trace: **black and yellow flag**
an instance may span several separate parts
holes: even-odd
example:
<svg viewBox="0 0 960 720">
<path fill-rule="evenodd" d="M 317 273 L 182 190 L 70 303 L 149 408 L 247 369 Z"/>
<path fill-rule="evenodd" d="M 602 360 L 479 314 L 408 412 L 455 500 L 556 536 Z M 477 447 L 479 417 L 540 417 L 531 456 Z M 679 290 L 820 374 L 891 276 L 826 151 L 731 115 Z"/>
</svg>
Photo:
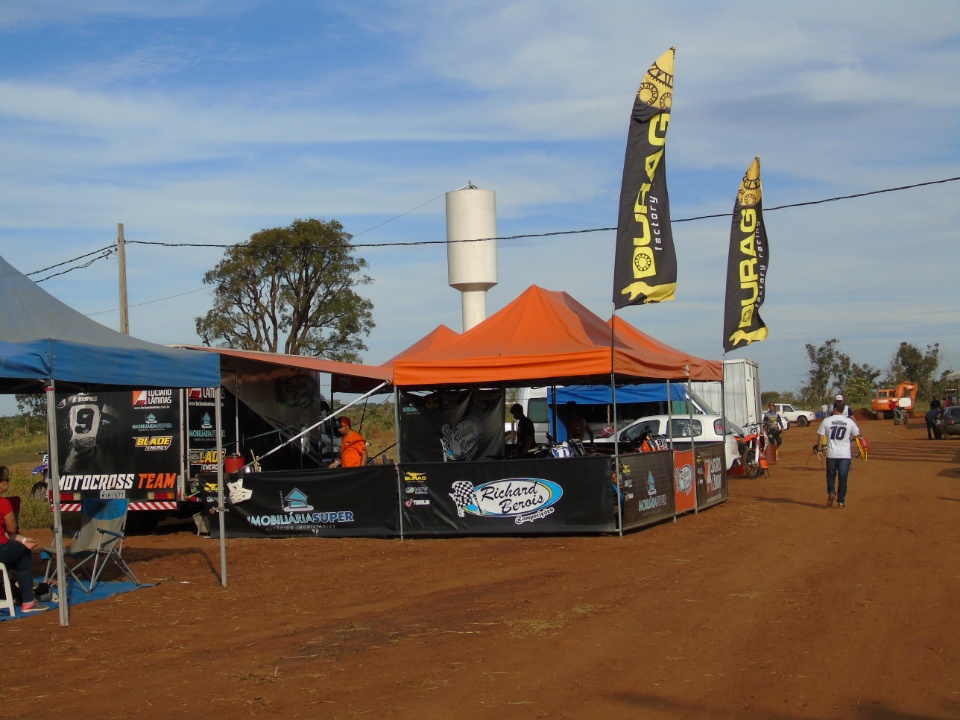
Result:
<svg viewBox="0 0 960 720">
<path fill-rule="evenodd" d="M 768 331 L 759 314 L 759 308 L 764 303 L 766 275 L 769 264 L 769 249 L 762 214 L 762 199 L 760 162 L 758 156 L 752 163 L 741 182 L 733 212 L 727 271 L 723 346 L 724 352 L 766 339 Z"/>
<path fill-rule="evenodd" d="M 615 307 L 673 300 L 676 285 L 677 267 L 671 228 L 664 156 L 666 138 L 672 102 L 674 57 L 675 48 L 671 48 L 657 59 L 648 71 L 640 85 L 632 110 L 627 142 L 620 199 L 614 270 L 613 302 Z"/>
</svg>

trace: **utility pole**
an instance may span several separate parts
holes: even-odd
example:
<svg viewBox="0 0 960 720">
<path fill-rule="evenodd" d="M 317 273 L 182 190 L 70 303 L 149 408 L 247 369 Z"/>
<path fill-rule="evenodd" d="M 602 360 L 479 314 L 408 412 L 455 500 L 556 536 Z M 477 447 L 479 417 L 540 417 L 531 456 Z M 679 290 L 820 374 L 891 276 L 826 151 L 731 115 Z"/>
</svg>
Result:
<svg viewBox="0 0 960 720">
<path fill-rule="evenodd" d="M 119 283 L 120 319 L 120 331 L 122 334 L 129 335 L 128 306 L 127 293 L 124 229 L 122 223 L 118 223 L 118 239 L 117 243 L 118 247 Z"/>
</svg>

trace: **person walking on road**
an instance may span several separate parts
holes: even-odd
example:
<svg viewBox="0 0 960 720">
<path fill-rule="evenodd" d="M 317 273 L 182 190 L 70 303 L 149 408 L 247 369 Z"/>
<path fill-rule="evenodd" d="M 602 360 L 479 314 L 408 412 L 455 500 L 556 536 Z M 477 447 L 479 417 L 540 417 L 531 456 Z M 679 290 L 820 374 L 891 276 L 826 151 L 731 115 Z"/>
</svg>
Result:
<svg viewBox="0 0 960 720">
<path fill-rule="evenodd" d="M 941 402 L 937 399 L 930 400 L 930 408 L 925 415 L 925 420 L 927 432 L 927 437 L 929 440 L 938 439 L 942 439 L 942 430 L 938 423 L 941 413 Z"/>
<path fill-rule="evenodd" d="M 826 480 L 828 497 L 827 504 L 831 508 L 836 500 L 838 508 L 844 508 L 847 491 L 849 471 L 852 457 L 851 442 L 860 435 L 859 427 L 851 418 L 844 415 L 845 405 L 841 398 L 834 402 L 832 415 L 823 421 L 818 430 L 818 444 L 826 449 Z"/>
</svg>

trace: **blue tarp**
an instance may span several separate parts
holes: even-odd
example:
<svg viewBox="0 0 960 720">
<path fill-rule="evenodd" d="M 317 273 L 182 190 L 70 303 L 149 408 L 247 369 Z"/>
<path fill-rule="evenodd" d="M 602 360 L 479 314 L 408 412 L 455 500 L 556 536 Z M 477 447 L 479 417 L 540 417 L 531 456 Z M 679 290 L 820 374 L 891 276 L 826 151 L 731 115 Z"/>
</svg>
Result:
<svg viewBox="0 0 960 720">
<path fill-rule="evenodd" d="M 577 385 L 556 388 L 557 404 L 562 407 L 566 402 L 571 401 L 586 405 L 593 404 L 613 404 L 613 392 L 609 385 Z M 667 398 L 667 383 L 645 383 L 617 387 L 616 392 L 617 404 L 648 402 L 664 402 Z M 686 387 L 680 383 L 670 383 L 670 395 L 672 400 L 686 400 Z M 548 388 L 548 404 L 554 404 L 553 392 L 554 388 Z"/>
<path fill-rule="evenodd" d="M 91 593 L 84 592 L 75 579 L 71 577 L 67 580 L 69 588 L 67 599 L 70 606 L 91 601 L 101 600 L 115 595 L 153 586 L 152 583 L 138 586 L 131 582 L 98 582 Z M 0 622 L 25 617 L 21 607 L 17 605 L 15 614 L 12 618 L 5 609 L 0 610 Z M 48 612 L 59 608 L 58 602 L 40 602 L 49 608 Z M 39 613 L 28 613 L 26 617 L 35 617 L 46 613 L 44 611 Z M 44 579 L 40 577 L 35 579 L 38 583 Z M 2 592 L 2 584 L 0 584 L 0 592 Z"/>
</svg>

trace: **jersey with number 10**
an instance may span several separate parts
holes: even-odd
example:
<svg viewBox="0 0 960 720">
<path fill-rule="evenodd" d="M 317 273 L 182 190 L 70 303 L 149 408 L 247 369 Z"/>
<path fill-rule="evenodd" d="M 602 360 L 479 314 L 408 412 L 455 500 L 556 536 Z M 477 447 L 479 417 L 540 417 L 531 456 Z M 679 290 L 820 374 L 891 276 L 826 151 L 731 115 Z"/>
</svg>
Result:
<svg viewBox="0 0 960 720">
<path fill-rule="evenodd" d="M 822 422 L 817 433 L 826 437 L 828 442 L 826 455 L 828 458 L 851 459 L 851 440 L 861 434 L 857 425 L 851 418 L 840 415 L 831 415 Z"/>
</svg>

